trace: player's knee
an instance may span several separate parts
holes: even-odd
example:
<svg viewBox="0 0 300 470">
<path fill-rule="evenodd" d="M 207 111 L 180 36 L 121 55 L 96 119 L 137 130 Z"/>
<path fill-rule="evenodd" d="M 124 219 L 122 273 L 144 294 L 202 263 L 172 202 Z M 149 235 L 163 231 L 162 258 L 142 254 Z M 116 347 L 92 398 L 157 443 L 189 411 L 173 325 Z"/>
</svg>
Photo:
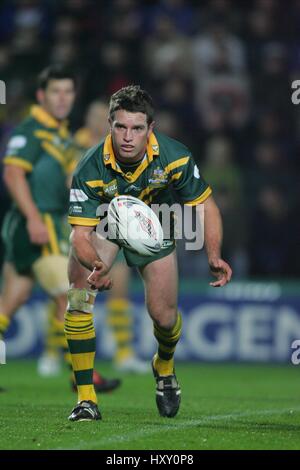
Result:
<svg viewBox="0 0 300 470">
<path fill-rule="evenodd" d="M 174 318 L 157 318 L 159 319 L 155 319 L 155 323 L 156 323 L 158 327 L 167 330 L 171 330 L 174 326 L 176 322 L 176 319 Z"/>
<path fill-rule="evenodd" d="M 81 288 L 72 288 L 68 290 L 68 299 L 67 312 L 79 312 L 88 314 L 93 313 L 94 304 L 97 293 L 97 291 L 93 291 L 89 289 Z"/>
<path fill-rule="evenodd" d="M 164 308 L 160 306 L 155 306 L 157 307 L 148 308 L 149 313 L 152 318 L 158 327 L 168 330 L 173 328 L 176 322 L 177 316 L 177 308 L 170 307 L 166 307 Z"/>
</svg>

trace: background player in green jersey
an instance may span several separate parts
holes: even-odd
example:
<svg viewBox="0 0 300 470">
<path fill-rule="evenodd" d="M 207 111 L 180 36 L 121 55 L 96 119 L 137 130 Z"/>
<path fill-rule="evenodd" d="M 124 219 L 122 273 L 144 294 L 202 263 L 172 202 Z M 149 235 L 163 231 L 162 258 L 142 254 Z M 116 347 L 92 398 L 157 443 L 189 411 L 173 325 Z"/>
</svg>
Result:
<svg viewBox="0 0 300 470">
<path fill-rule="evenodd" d="M 65 329 L 78 388 L 78 402 L 68 419 L 73 421 L 101 419 L 92 379 L 95 351 L 95 334 L 92 311 L 97 292 L 113 287 L 110 270 L 120 248 L 107 239 L 100 239 L 95 233 L 95 228 L 99 222 L 98 206 L 109 201 L 118 194 L 127 194 L 138 197 L 148 203 L 152 202 L 172 204 L 173 198 L 169 190 L 171 185 L 184 204 L 204 207 L 205 224 L 204 229 L 205 245 L 211 272 L 218 279 L 210 284 L 214 287 L 223 286 L 231 280 L 231 267 L 221 258 L 222 224 L 219 211 L 211 195 L 211 190 L 200 174 L 188 149 L 182 144 L 154 131 L 154 111 L 151 97 L 138 86 L 129 86 L 118 91 L 111 97 L 109 114 L 110 134 L 100 145 L 90 150 L 77 167 L 73 179 L 70 198 L 71 202 L 69 220 L 73 227 L 72 236 L 72 249 L 69 262 L 70 289 L 68 293 L 68 312 L 65 318 Z M 181 393 L 174 369 L 174 353 L 181 334 L 181 320 L 177 305 L 177 288 L 178 280 L 175 244 L 170 240 L 156 257 L 149 258 L 124 252 L 128 264 L 137 267 L 144 281 L 147 308 L 153 323 L 155 337 L 158 343 L 158 350 L 152 361 L 153 372 L 156 380 L 156 403 L 161 416 L 174 417 L 178 412 Z"/>
<path fill-rule="evenodd" d="M 9 141 L 5 158 L 4 181 L 13 201 L 12 207 L 6 215 L 2 229 L 2 233 L 5 249 L 5 261 L 3 269 L 3 287 L 0 302 L 0 334 L 3 336 L 9 325 L 11 317 L 30 295 L 36 280 L 54 301 L 56 306 L 57 339 L 66 350 L 66 359 L 69 356 L 63 330 L 63 321 L 67 303 L 66 293 L 68 288 L 67 269 L 67 256 L 69 249 L 67 231 L 64 231 L 64 219 L 67 211 L 69 192 L 67 181 L 76 166 L 75 149 L 65 121 L 71 110 L 75 99 L 75 79 L 71 73 L 59 66 L 52 66 L 40 73 L 36 97 L 39 104 L 32 107 L 29 116 L 16 129 Z M 96 388 L 103 391 L 103 379 L 95 373 Z M 119 381 L 110 381 L 104 384 L 104 390 L 117 386 Z"/>
</svg>

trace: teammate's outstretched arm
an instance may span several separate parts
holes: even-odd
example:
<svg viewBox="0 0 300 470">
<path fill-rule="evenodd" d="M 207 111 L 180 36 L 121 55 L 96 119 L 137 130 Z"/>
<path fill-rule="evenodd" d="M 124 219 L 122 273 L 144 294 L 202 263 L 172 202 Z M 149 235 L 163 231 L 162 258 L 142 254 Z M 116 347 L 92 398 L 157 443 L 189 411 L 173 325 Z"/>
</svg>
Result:
<svg viewBox="0 0 300 470">
<path fill-rule="evenodd" d="M 225 285 L 230 281 L 232 274 L 232 270 L 228 263 L 225 262 L 221 257 L 221 250 L 223 234 L 222 221 L 219 210 L 212 196 L 209 196 L 204 203 L 204 234 L 205 246 L 212 275 L 216 277 L 217 281 L 209 283 L 212 287 L 221 287 Z"/>
</svg>

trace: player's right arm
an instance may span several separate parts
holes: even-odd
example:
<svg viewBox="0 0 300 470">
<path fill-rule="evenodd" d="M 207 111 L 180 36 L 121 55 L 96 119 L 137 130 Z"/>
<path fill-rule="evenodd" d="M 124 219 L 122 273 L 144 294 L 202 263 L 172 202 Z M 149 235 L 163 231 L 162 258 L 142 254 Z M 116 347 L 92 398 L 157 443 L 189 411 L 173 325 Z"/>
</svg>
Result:
<svg viewBox="0 0 300 470">
<path fill-rule="evenodd" d="M 39 156 L 39 146 L 38 142 L 33 136 L 31 130 L 26 128 L 26 126 L 19 126 L 8 143 L 6 155 L 3 161 L 5 165 L 3 174 L 4 182 L 12 198 L 20 211 L 26 219 L 27 228 L 31 242 L 37 244 L 46 244 L 49 240 L 49 234 L 36 205 L 33 199 L 27 179 L 27 173 L 31 172 L 35 162 Z"/>
<path fill-rule="evenodd" d="M 82 265 L 92 272 L 86 281 L 95 289 L 102 290 L 110 289 L 112 286 L 112 280 L 106 276 L 109 270 L 107 266 L 99 257 L 92 243 L 91 235 L 94 230 L 93 227 L 75 225 L 72 230 L 71 239 L 72 246 L 75 256 Z"/>
<path fill-rule="evenodd" d="M 103 183 L 102 180 L 93 180 L 98 173 L 98 168 L 93 165 L 93 161 L 88 160 L 89 153 L 88 151 L 86 164 L 82 161 L 77 167 L 73 177 L 70 193 L 70 203 L 68 220 L 72 227 L 71 241 L 74 254 L 79 262 L 86 268 L 92 272 L 87 280 L 91 287 L 99 290 L 109 289 L 112 285 L 111 279 L 107 276 L 108 268 L 101 259 L 92 242 L 92 235 L 96 227 L 100 221 L 98 214 L 98 209 L 101 204 L 101 199 L 99 195 L 99 187 L 97 185 Z"/>
</svg>

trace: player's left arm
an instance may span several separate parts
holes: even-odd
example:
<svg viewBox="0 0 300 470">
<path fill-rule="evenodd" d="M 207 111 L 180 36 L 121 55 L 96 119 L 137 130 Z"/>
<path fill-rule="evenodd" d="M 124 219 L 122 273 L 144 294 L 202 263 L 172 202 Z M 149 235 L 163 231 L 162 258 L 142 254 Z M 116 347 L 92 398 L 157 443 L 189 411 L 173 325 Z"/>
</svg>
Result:
<svg viewBox="0 0 300 470">
<path fill-rule="evenodd" d="M 231 280 L 232 270 L 228 263 L 223 260 L 221 256 L 221 250 L 223 234 L 222 220 L 221 217 L 220 212 L 212 196 L 210 196 L 203 202 L 204 210 L 204 238 L 205 248 L 207 253 L 208 261 L 212 275 L 216 277 L 216 281 L 210 283 L 211 286 L 216 287 L 221 287 L 227 284 Z"/>
<path fill-rule="evenodd" d="M 185 158 L 181 158 L 172 164 L 172 171 L 171 178 L 173 181 L 173 187 L 178 194 L 181 200 L 185 205 L 197 207 L 197 213 L 200 218 L 200 224 L 203 224 L 202 215 L 204 206 L 204 241 L 210 268 L 212 273 L 218 280 L 209 284 L 214 287 L 219 287 L 223 286 L 229 282 L 232 275 L 232 271 L 230 267 L 221 257 L 222 237 L 223 233 L 221 216 L 218 208 L 211 194 L 212 190 L 201 175 L 192 155 L 189 152 Z"/>
</svg>

